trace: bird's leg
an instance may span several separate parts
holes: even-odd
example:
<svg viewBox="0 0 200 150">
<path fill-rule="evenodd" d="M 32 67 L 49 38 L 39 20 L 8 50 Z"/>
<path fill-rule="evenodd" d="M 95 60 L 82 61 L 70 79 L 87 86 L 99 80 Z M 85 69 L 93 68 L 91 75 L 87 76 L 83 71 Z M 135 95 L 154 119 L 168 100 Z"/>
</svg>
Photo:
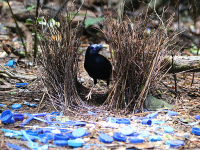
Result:
<svg viewBox="0 0 200 150">
<path fill-rule="evenodd" d="M 87 96 L 86 95 L 87 100 L 91 99 L 92 92 L 93 88 L 95 85 L 94 83 L 92 87 L 92 88 Z"/>
</svg>

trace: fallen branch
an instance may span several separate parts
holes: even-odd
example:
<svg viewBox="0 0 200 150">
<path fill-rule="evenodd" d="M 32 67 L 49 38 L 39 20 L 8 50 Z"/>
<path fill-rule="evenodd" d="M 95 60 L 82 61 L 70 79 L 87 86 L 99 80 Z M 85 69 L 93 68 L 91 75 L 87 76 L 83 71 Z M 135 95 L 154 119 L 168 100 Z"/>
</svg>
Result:
<svg viewBox="0 0 200 150">
<path fill-rule="evenodd" d="M 174 59 L 174 71 L 177 72 L 187 71 L 188 72 L 200 72 L 200 56 L 175 56 Z M 168 61 L 169 63 L 169 64 L 166 69 L 170 67 L 172 63 L 172 57 L 170 56 L 168 57 L 167 58 L 166 56 L 165 61 Z M 173 72 L 172 67 L 169 71 L 169 73 L 172 73 Z"/>
</svg>

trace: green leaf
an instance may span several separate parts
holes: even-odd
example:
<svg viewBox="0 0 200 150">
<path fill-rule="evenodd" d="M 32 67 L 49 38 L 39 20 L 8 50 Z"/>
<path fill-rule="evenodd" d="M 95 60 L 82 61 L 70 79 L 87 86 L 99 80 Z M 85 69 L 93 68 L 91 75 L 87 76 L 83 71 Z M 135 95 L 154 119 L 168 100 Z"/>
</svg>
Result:
<svg viewBox="0 0 200 150">
<path fill-rule="evenodd" d="M 33 5 L 29 7 L 28 6 L 27 11 L 31 11 L 34 7 L 34 5 Z"/>
<path fill-rule="evenodd" d="M 42 25 L 46 25 L 46 21 L 45 20 L 44 22 L 42 18 L 38 18 L 38 23 Z"/>
<path fill-rule="evenodd" d="M 84 23 L 85 25 L 85 27 L 87 27 L 91 25 L 96 24 L 104 20 L 104 18 L 103 17 L 99 17 L 97 18 L 87 18 Z"/>
<path fill-rule="evenodd" d="M 11 95 L 14 95 L 16 93 L 13 91 L 12 90 Z"/>
<path fill-rule="evenodd" d="M 30 24 L 36 23 L 31 19 L 29 17 L 26 21 L 26 23 L 32 23 Z"/>
</svg>

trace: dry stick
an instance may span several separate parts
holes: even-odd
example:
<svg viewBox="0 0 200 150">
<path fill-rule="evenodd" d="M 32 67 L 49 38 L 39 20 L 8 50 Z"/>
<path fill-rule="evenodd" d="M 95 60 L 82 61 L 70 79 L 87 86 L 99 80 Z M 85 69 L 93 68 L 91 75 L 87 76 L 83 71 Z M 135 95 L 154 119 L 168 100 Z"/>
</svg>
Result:
<svg viewBox="0 0 200 150">
<path fill-rule="evenodd" d="M 39 112 L 41 103 L 43 102 L 44 98 L 46 93 L 44 93 L 38 107 L 37 114 Z"/>
<path fill-rule="evenodd" d="M 26 47 L 24 42 L 23 39 L 21 31 L 19 27 L 16 19 L 14 14 L 13 13 L 13 12 L 8 0 L 7 1 L 7 3 L 12 14 L 14 20 L 16 24 L 16 26 L 20 35 L 21 40 L 24 47 L 25 52 L 25 56 L 28 58 L 30 56 L 28 56 Z"/>
<path fill-rule="evenodd" d="M 38 43 L 37 32 L 38 18 L 38 9 L 40 5 L 40 0 L 37 0 L 36 13 L 36 19 L 35 30 L 34 43 L 34 63 L 36 58 L 36 57 L 38 49 Z"/>
<path fill-rule="evenodd" d="M 139 104 L 142 98 L 147 87 L 149 83 L 150 78 L 154 69 L 154 67 L 156 63 L 159 51 L 158 49 L 152 65 L 150 72 L 144 87 L 141 93 L 140 94 L 138 99 L 137 102 Z M 134 108 L 134 110 L 136 106 L 135 104 Z M 160 42 L 161 44 L 161 40 L 160 38 Z"/>
</svg>

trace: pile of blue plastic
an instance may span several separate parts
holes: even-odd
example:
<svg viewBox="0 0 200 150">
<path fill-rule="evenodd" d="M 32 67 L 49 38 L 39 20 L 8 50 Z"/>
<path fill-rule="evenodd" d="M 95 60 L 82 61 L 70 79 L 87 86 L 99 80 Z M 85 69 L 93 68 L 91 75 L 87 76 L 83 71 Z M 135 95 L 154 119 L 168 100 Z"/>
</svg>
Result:
<svg viewBox="0 0 200 150">
<path fill-rule="evenodd" d="M 36 150 L 46 150 L 50 147 L 54 147 L 59 146 L 64 147 L 68 146 L 72 148 L 82 147 L 86 149 L 91 146 L 95 146 L 99 147 L 104 148 L 115 141 L 132 144 L 136 147 L 138 143 L 151 143 L 164 140 L 163 135 L 166 134 L 172 135 L 176 135 L 176 133 L 171 126 L 165 125 L 166 121 L 161 121 L 157 119 L 158 113 L 162 111 L 155 112 L 141 118 L 134 116 L 131 118 L 121 118 L 107 117 L 107 120 L 102 123 L 102 128 L 112 128 L 113 130 L 112 135 L 108 134 L 105 130 L 97 133 L 99 142 L 97 143 L 85 142 L 84 137 L 89 137 L 89 133 L 86 128 L 87 124 L 81 121 L 70 121 L 72 120 L 64 121 L 53 121 L 56 117 L 60 116 L 60 112 L 46 113 L 30 114 L 26 113 L 22 114 L 16 113 L 13 114 L 10 110 L 6 110 L 1 113 L 1 118 L 2 123 L 7 124 L 13 124 L 20 121 L 23 122 L 19 125 L 21 125 L 22 130 L 19 131 L 7 129 L 0 129 L 0 130 L 4 132 L 6 137 L 13 138 L 21 139 L 23 141 L 28 141 L 28 148 Z M 171 148 L 179 148 L 184 145 L 184 140 L 172 139 L 165 140 L 166 147 Z M 32 126 L 33 129 L 26 130 L 22 129 L 33 119 L 44 122 L 48 125 L 44 127 L 36 126 Z M 140 130 L 132 125 L 130 120 L 140 120 L 140 126 L 146 128 L 146 130 Z M 17 150 L 26 150 L 28 149 L 21 146 L 9 143 L 6 143 L 7 146 Z M 191 129 L 191 133 L 198 136 L 200 135 L 200 129 L 195 127 Z M 168 110 L 166 115 L 173 117 L 178 115 L 178 113 L 173 111 Z M 89 115 L 96 115 L 94 112 L 88 111 Z M 199 123 L 198 121 L 189 125 L 195 125 Z M 153 130 L 149 130 L 147 129 L 153 126 Z M 199 119 L 199 116 L 195 116 L 195 119 Z M 24 116 L 28 117 L 28 119 L 24 119 Z M 90 123 L 95 126 L 96 123 Z M 150 131 L 155 134 L 150 133 Z M 40 141 L 40 147 L 39 143 Z"/>
</svg>

